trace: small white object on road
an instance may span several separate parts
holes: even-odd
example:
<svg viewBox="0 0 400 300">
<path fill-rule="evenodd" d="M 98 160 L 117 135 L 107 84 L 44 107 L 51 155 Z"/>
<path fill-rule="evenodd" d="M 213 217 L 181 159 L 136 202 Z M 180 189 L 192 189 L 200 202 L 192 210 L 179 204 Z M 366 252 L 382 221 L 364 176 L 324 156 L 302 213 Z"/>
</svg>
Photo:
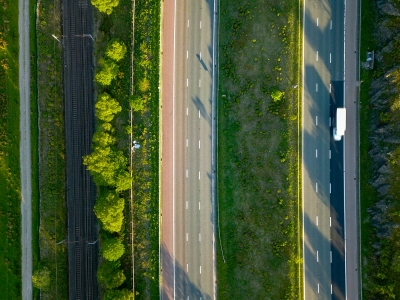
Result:
<svg viewBox="0 0 400 300">
<path fill-rule="evenodd" d="M 202 21 L 200 21 L 200 28 L 201 30 Z"/>
<path fill-rule="evenodd" d="M 331 159 L 331 150 L 329 150 L 329 159 Z"/>
<path fill-rule="evenodd" d="M 316 83 L 316 92 L 318 92 L 318 83 Z"/>
<path fill-rule="evenodd" d="M 199 109 L 199 118 L 201 118 L 201 114 Z"/>
<path fill-rule="evenodd" d="M 199 150 L 201 147 L 201 141 L 199 139 Z"/>
<path fill-rule="evenodd" d="M 201 265 L 200 267 L 200 275 L 201 273 Z"/>
<path fill-rule="evenodd" d="M 331 295 L 332 293 L 332 283 L 331 285 Z"/>
<path fill-rule="evenodd" d="M 317 289 L 319 294 L 319 282 L 318 284 L 318 288 Z"/>
<path fill-rule="evenodd" d="M 330 64 L 331 62 L 331 52 L 330 54 Z"/>
<path fill-rule="evenodd" d="M 188 179 L 188 170 L 186 170 L 186 176 Z"/>
<path fill-rule="evenodd" d="M 201 203 L 199 201 L 199 211 L 201 208 Z"/>
<path fill-rule="evenodd" d="M 330 218 L 330 228 L 331 226 L 331 216 Z"/>
<path fill-rule="evenodd" d="M 188 242 L 188 233 L 186 233 L 186 239 Z"/>
<path fill-rule="evenodd" d="M 188 108 L 187 106 L 186 113 L 188 117 Z"/>
<path fill-rule="evenodd" d="M 319 25 L 319 21 L 317 17 L 317 28 Z"/>
<path fill-rule="evenodd" d="M 318 249 L 316 253 L 317 255 L 317 262 L 319 262 L 319 256 L 318 253 L 319 255 L 318 251 Z"/>
<path fill-rule="evenodd" d="M 189 28 L 189 21 L 191 20 L 188 20 L 188 25 L 187 25 Z"/>
<path fill-rule="evenodd" d="M 188 77 L 187 79 L 187 88 L 188 86 Z"/>
<path fill-rule="evenodd" d="M 330 22 L 330 30 L 332 30 L 332 19 Z"/>
<path fill-rule="evenodd" d="M 188 139 L 186 139 L 186 147 L 188 147 Z"/>
<path fill-rule="evenodd" d="M 316 193 L 318 193 L 318 183 L 316 183 Z"/>
<path fill-rule="evenodd" d="M 186 209 L 188 209 L 188 201 L 186 201 Z"/>
<path fill-rule="evenodd" d="M 330 184 L 330 194 L 331 192 L 331 182 Z"/>
<path fill-rule="evenodd" d="M 201 79 L 199 79 L 199 87 L 201 87 Z"/>
<path fill-rule="evenodd" d="M 330 263 L 332 263 L 332 251 L 330 251 Z"/>
<path fill-rule="evenodd" d="M 201 177 L 200 172 L 199 170 L 199 181 Z"/>
<path fill-rule="evenodd" d="M 202 59 L 201 56 L 201 51 L 199 52 L 200 60 Z"/>
<path fill-rule="evenodd" d="M 318 156 L 318 150 L 316 148 L 316 159 Z"/>
<path fill-rule="evenodd" d="M 187 60 L 188 58 L 188 49 L 187 51 Z"/>
<path fill-rule="evenodd" d="M 187 273 L 188 271 L 188 263 L 187 265 Z"/>
<path fill-rule="evenodd" d="M 318 216 L 316 216 L 316 226 L 318 226 Z"/>
<path fill-rule="evenodd" d="M 201 233 L 199 233 L 199 242 L 201 242 Z"/>
<path fill-rule="evenodd" d="M 331 84 L 330 82 L 329 89 L 330 94 L 331 92 Z"/>
<path fill-rule="evenodd" d="M 318 61 L 318 50 L 316 53 L 316 61 Z"/>
<path fill-rule="evenodd" d="M 316 126 L 318 126 L 318 116 L 316 116 Z"/>
</svg>

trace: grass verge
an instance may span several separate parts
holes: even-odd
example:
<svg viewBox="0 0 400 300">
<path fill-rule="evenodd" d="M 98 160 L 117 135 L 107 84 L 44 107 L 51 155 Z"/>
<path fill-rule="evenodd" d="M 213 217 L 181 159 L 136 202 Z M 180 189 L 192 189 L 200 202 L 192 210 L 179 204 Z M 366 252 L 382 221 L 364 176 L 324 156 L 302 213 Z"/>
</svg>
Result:
<svg viewBox="0 0 400 300">
<path fill-rule="evenodd" d="M 18 42 L 18 1 L 1 0 L 0 9 L 0 109 L 0 199 L 2 199 L 0 206 L 0 256 L 0 288 L 2 295 L 5 299 L 21 299 L 21 228 L 20 205 L 21 201 L 20 190 L 19 135 L 19 98 L 18 75 Z"/>
<path fill-rule="evenodd" d="M 280 2 L 264 0 L 250 1 L 220 1 L 220 17 L 219 50 L 220 66 L 218 104 L 218 194 L 221 238 L 220 243 L 225 256 L 218 250 L 218 294 L 221 299 L 301 299 L 301 255 L 299 245 L 299 208 L 301 201 L 298 195 L 299 173 L 298 157 L 299 141 L 299 125 L 298 106 L 300 102 L 298 91 L 300 61 L 299 56 L 299 3 L 295 1 Z"/>
<path fill-rule="evenodd" d="M 33 226 L 37 226 L 37 221 L 39 221 L 39 261 L 34 266 L 34 270 L 45 266 L 50 270 L 51 278 L 51 283 L 48 289 L 41 292 L 41 299 L 68 299 L 68 261 L 66 243 L 56 244 L 67 238 L 67 211 L 65 195 L 65 157 L 64 134 L 64 110 L 62 88 L 62 47 L 51 35 L 61 37 L 61 0 L 38 0 L 36 10 L 36 22 L 35 26 L 37 35 L 36 46 L 31 49 L 37 49 L 37 57 L 36 66 L 32 69 L 37 71 L 37 107 L 38 133 L 33 127 L 32 134 L 38 136 L 38 158 L 39 172 L 38 176 L 39 194 L 39 220 L 34 220 Z M 34 232 L 38 229 L 34 227 Z M 36 119 L 35 115 L 32 122 Z"/>
</svg>

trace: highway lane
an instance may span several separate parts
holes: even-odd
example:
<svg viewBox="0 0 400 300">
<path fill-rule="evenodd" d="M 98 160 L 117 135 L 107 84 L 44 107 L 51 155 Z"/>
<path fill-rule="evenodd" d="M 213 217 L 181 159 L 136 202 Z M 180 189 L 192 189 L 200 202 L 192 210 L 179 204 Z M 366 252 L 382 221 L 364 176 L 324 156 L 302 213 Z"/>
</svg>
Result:
<svg viewBox="0 0 400 300">
<path fill-rule="evenodd" d="M 344 264 L 344 248 L 340 248 L 336 245 L 344 245 L 343 232 L 343 172 L 340 173 L 340 165 L 343 161 L 343 151 L 331 151 L 338 148 L 343 150 L 343 142 L 331 144 L 332 118 L 331 97 L 333 88 L 338 84 L 343 86 L 344 74 L 344 1 L 323 1 L 312 0 L 305 1 L 303 43 L 303 190 L 303 213 L 304 285 L 304 299 L 342 299 L 345 294 L 345 288 L 343 284 L 345 275 Z M 343 102 L 343 87 L 336 97 Z M 330 172 L 334 165 L 335 173 Z"/>
<path fill-rule="evenodd" d="M 173 151 L 172 156 L 162 154 L 162 165 L 167 167 L 169 163 L 164 159 L 172 159 L 172 174 L 169 166 L 166 170 L 162 166 L 163 174 L 167 173 L 173 176 L 172 181 L 163 175 L 162 194 L 163 210 L 162 231 L 162 299 L 214 299 L 215 295 L 214 208 L 212 185 L 213 181 L 212 146 L 212 127 L 213 51 L 214 2 L 205 0 L 199 1 L 176 0 L 174 12 L 174 54 L 170 50 L 165 54 L 174 59 L 173 68 L 173 92 L 163 93 L 163 105 L 172 99 L 174 105 L 168 105 L 172 111 L 172 134 L 173 144 L 168 151 Z M 168 32 L 164 32 L 163 46 L 171 42 Z M 172 83 L 166 71 L 162 81 Z M 172 193 L 166 191 L 166 184 L 172 186 Z M 162 83 L 162 89 L 168 89 L 167 84 Z M 173 3 L 166 3 L 164 7 L 171 7 Z M 163 119 L 168 120 L 168 115 L 164 114 Z M 171 221 L 173 224 L 172 229 L 168 227 Z M 163 148 L 162 153 L 166 153 L 167 149 Z M 166 125 L 163 120 L 163 132 Z M 163 140 L 169 137 L 163 135 Z"/>
</svg>

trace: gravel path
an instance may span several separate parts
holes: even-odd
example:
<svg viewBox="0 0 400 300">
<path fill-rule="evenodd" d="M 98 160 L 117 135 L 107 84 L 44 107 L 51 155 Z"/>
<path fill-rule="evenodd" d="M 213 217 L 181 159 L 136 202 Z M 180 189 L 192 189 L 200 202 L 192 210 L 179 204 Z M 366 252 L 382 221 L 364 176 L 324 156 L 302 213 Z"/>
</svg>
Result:
<svg viewBox="0 0 400 300">
<path fill-rule="evenodd" d="M 31 197 L 32 192 L 31 179 L 31 155 L 30 132 L 30 60 L 29 37 L 29 0 L 19 0 L 19 67 L 20 112 L 20 159 L 21 181 L 21 235 L 22 257 L 22 299 L 32 299 L 32 283 L 31 279 L 32 273 L 32 220 Z"/>
</svg>

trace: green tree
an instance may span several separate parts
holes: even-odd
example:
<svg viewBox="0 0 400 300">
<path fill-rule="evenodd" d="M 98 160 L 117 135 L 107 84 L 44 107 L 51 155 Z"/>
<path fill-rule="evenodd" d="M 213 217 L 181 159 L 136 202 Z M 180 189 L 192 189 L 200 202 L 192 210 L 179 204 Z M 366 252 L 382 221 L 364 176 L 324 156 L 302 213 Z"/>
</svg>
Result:
<svg viewBox="0 0 400 300">
<path fill-rule="evenodd" d="M 101 245 L 101 253 L 104 258 L 109 261 L 115 261 L 117 260 L 124 254 L 125 250 L 124 246 L 121 241 L 118 238 L 114 237 L 116 238 L 112 238 L 104 240 Z"/>
<path fill-rule="evenodd" d="M 105 147 L 102 147 L 95 145 L 93 152 L 83 158 L 83 162 L 87 167 L 91 174 L 97 186 L 115 186 L 118 178 L 118 174 L 126 170 L 127 164 L 127 158 L 123 155 L 122 151 L 117 150 L 109 146 Z"/>
<path fill-rule="evenodd" d="M 130 107 L 131 107 L 133 111 L 138 112 L 142 112 L 145 110 L 146 106 L 146 99 L 143 97 L 136 95 L 135 96 L 131 96 L 130 101 Z"/>
<path fill-rule="evenodd" d="M 35 270 L 32 276 L 32 282 L 35 287 L 42 290 L 47 290 L 50 286 L 51 278 L 50 274 L 50 270 L 46 267 L 42 267 L 37 270 Z"/>
<path fill-rule="evenodd" d="M 116 138 L 107 132 L 103 131 L 98 131 L 94 133 L 93 138 L 93 143 L 94 143 L 102 147 L 106 147 L 114 144 L 116 140 Z"/>
<path fill-rule="evenodd" d="M 124 290 L 109 290 L 105 292 L 104 300 L 132 300 L 133 298 L 133 292 L 126 289 L 122 289 Z"/>
<path fill-rule="evenodd" d="M 112 61 L 111 61 L 106 60 L 101 63 L 102 67 L 100 71 L 95 75 L 95 81 L 99 83 L 104 86 L 106 86 L 110 85 L 112 80 L 116 78 L 118 74 L 118 67 L 116 63 Z"/>
<path fill-rule="evenodd" d="M 91 0 L 92 5 L 96 7 L 100 12 L 105 13 L 109 15 L 112 13 L 113 9 L 119 5 L 119 0 Z"/>
<path fill-rule="evenodd" d="M 108 289 L 110 289 L 118 287 L 123 284 L 126 279 L 125 275 L 123 271 L 119 269 L 120 265 L 120 261 L 113 261 L 113 262 L 105 260 L 100 265 L 98 269 L 97 276 L 98 280 L 104 284 L 105 284 Z"/>
<path fill-rule="evenodd" d="M 127 51 L 127 49 L 124 43 L 116 40 L 110 42 L 107 47 L 105 52 L 108 57 L 118 62 L 119 61 L 124 57 Z"/>
<path fill-rule="evenodd" d="M 108 123 L 112 121 L 114 117 L 117 113 L 121 112 L 122 108 L 119 103 L 108 94 L 106 93 L 102 93 L 104 94 L 99 95 L 98 99 L 95 105 L 96 111 L 96 116 L 101 120 Z"/>
<path fill-rule="evenodd" d="M 132 185 L 132 178 L 128 172 L 127 171 L 123 171 L 125 172 L 122 172 L 118 175 L 116 183 L 116 191 L 118 192 L 130 189 Z"/>
<path fill-rule="evenodd" d="M 108 191 L 100 193 L 97 199 L 94 208 L 94 212 L 97 217 L 103 225 L 104 229 L 110 232 L 120 232 L 124 218 L 123 214 L 124 206 L 124 200 L 117 195 L 115 191 Z"/>
</svg>

